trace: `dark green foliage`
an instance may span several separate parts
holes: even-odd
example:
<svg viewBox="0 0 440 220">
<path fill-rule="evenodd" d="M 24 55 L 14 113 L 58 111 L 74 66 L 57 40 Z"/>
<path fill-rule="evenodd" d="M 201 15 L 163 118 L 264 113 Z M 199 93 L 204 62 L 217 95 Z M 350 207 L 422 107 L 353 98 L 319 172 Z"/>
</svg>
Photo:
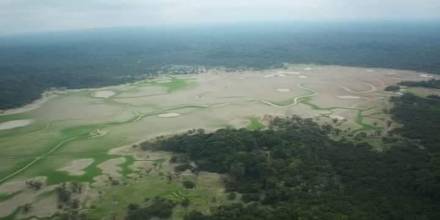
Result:
<svg viewBox="0 0 440 220">
<path fill-rule="evenodd" d="M 195 210 L 192 211 L 184 217 L 184 220 L 206 220 L 210 218 L 197 211 L 193 211 Z"/>
<path fill-rule="evenodd" d="M 391 92 L 399 91 L 400 90 L 400 86 L 396 85 L 389 85 L 391 86 L 387 86 L 385 89 L 385 91 L 393 91 Z"/>
<path fill-rule="evenodd" d="M 56 214 L 55 215 L 55 216 L 50 217 L 50 219 L 59 220 L 88 220 L 87 215 L 84 213 L 77 210 L 68 210 L 68 211 Z"/>
<path fill-rule="evenodd" d="M 246 193 L 242 195 L 242 198 L 243 202 L 248 203 L 254 201 L 259 201 L 260 199 L 260 194 L 256 193 Z"/>
<path fill-rule="evenodd" d="M 41 181 L 37 180 L 28 180 L 27 182 L 26 180 L 26 185 L 30 188 L 37 191 L 40 190 L 43 185 L 43 183 Z"/>
<path fill-rule="evenodd" d="M 30 212 L 32 208 L 32 204 L 26 203 L 28 204 L 26 204 L 22 206 L 22 212 L 26 214 L 26 213 Z"/>
<path fill-rule="evenodd" d="M 172 201 L 164 198 L 157 197 L 153 199 L 148 201 L 149 204 L 144 207 L 140 207 L 140 206 L 134 204 L 130 204 L 128 208 L 127 213 L 126 219 L 129 220 L 148 220 L 154 218 L 169 218 L 175 205 L 176 204 Z"/>
<path fill-rule="evenodd" d="M 432 154 L 431 148 L 423 149 L 413 141 L 405 139 L 389 143 L 390 150 L 383 152 L 376 152 L 367 144 L 355 144 L 350 142 L 336 141 L 329 138 L 326 131 L 310 119 L 302 119 L 297 116 L 286 119 L 275 119 L 267 130 L 252 131 L 244 129 L 221 129 L 213 133 L 191 132 L 169 138 L 158 139 L 155 144 L 161 149 L 186 154 L 203 170 L 228 174 L 225 181 L 228 192 L 241 192 L 243 204 L 225 205 L 219 207 L 209 216 L 194 212 L 187 215 L 185 219 L 369 219 L 438 219 L 440 215 L 440 154 Z M 439 131 L 438 127 L 432 127 L 437 134 Z M 401 106 L 397 104 L 393 112 Z M 420 112 L 412 112 L 417 117 Z M 401 99 L 406 101 L 407 97 Z M 433 112 L 423 112 L 429 114 Z"/>
<path fill-rule="evenodd" d="M 181 164 L 174 167 L 176 168 L 174 168 L 176 172 L 182 172 L 188 169 L 190 169 L 193 167 L 189 164 L 187 163 L 183 163 L 185 164 Z"/>
<path fill-rule="evenodd" d="M 194 182 L 187 180 L 186 180 L 182 182 L 182 184 L 185 188 L 190 189 L 194 188 L 196 186 Z"/>
<path fill-rule="evenodd" d="M 440 100 L 440 96 L 436 95 L 428 95 L 427 98 L 432 99 Z"/>
<path fill-rule="evenodd" d="M 415 87 L 422 87 L 431 88 L 440 89 L 440 80 L 432 79 L 428 81 L 408 81 L 400 82 L 399 85 Z"/>
<path fill-rule="evenodd" d="M 61 204 L 65 204 L 70 203 L 71 198 L 71 194 L 72 194 L 67 188 L 65 184 L 61 184 L 63 185 L 57 187 L 56 190 L 57 195 L 58 199 L 58 202 Z"/>
<path fill-rule="evenodd" d="M 235 200 L 237 196 L 238 195 L 234 192 L 230 192 L 229 194 L 228 192 L 227 199 L 230 200 Z"/>
<path fill-rule="evenodd" d="M 189 206 L 191 202 L 188 198 L 184 198 L 181 202 L 181 205 L 184 207 L 188 207 Z"/>
<path fill-rule="evenodd" d="M 248 67 L 258 69 L 279 66 L 285 62 L 327 64 L 370 67 L 379 67 L 418 70 L 440 74 L 440 64 L 437 60 L 440 55 L 440 29 L 437 24 L 427 23 L 403 24 L 394 23 L 316 24 L 311 23 L 297 24 L 275 24 L 260 26 L 251 25 L 224 27 L 219 26 L 168 30 L 164 29 L 111 29 L 76 32 L 41 34 L 30 36 L 17 36 L 0 38 L 0 109 L 20 106 L 38 98 L 44 90 L 54 87 L 76 88 L 95 87 L 134 81 L 142 78 L 147 74 L 153 74 L 159 71 L 177 73 L 192 73 L 194 69 L 182 66 L 178 68 L 163 68 L 172 65 L 189 65 L 224 66 L 228 68 Z"/>
<path fill-rule="evenodd" d="M 427 98 L 424 98 L 408 93 L 400 97 L 392 98 L 391 100 L 395 106 L 391 112 L 396 120 L 404 126 L 396 130 L 404 135 L 412 139 L 420 141 L 423 146 L 428 148 L 432 152 L 440 152 L 440 99 L 431 96 Z"/>
</svg>

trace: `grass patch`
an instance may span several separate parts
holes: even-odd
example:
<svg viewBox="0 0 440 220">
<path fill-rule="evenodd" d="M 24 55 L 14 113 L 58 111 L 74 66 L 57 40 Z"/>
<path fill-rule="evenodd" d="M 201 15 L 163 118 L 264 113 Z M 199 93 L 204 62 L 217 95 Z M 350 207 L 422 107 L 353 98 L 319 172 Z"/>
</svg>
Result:
<svg viewBox="0 0 440 220">
<path fill-rule="evenodd" d="M 361 126 L 361 128 L 357 129 L 352 132 L 354 134 L 362 131 L 377 130 L 383 130 L 383 128 L 381 127 L 376 126 L 369 124 L 364 121 L 365 117 L 363 114 L 364 111 L 367 111 L 371 109 L 366 109 L 368 110 L 358 110 L 355 120 L 355 123 Z"/>
<path fill-rule="evenodd" d="M 219 205 L 226 201 L 226 196 L 224 192 L 224 187 L 219 174 L 201 172 L 198 176 L 194 175 L 169 178 L 168 175 L 170 168 L 168 161 L 168 155 L 164 155 L 164 157 L 153 160 L 154 171 L 149 174 L 138 179 L 127 179 L 127 184 L 107 186 L 99 190 L 102 191 L 101 197 L 95 203 L 88 213 L 88 218 L 93 219 L 111 219 L 114 217 L 117 219 L 124 219 L 129 204 L 143 204 L 146 199 L 151 199 L 155 197 L 160 197 L 169 199 L 173 201 L 177 204 L 173 211 L 173 215 L 171 219 L 182 219 L 185 214 L 191 210 L 197 210 L 207 214 L 211 208 Z M 122 173 L 128 174 L 125 170 L 129 170 L 129 166 L 134 162 L 134 158 L 127 158 L 126 164 L 120 165 L 122 169 Z M 190 180 L 196 184 L 195 188 L 187 189 L 182 184 L 182 180 Z M 178 205 L 185 200 L 190 200 L 189 206 L 185 207 Z"/>
<path fill-rule="evenodd" d="M 56 184 L 66 182 L 93 182 L 93 178 L 97 176 L 102 174 L 101 168 L 100 170 L 97 166 L 97 165 L 107 160 L 113 158 L 109 155 L 105 154 L 98 154 L 93 156 L 94 162 L 90 165 L 84 169 L 84 174 L 79 176 L 71 175 L 64 171 L 50 170 L 46 169 L 42 172 L 38 173 L 41 175 L 47 177 L 47 183 L 50 184 Z"/>
<path fill-rule="evenodd" d="M 134 165 L 135 159 L 131 156 L 125 156 L 125 161 L 124 163 L 120 165 L 121 169 L 121 174 L 126 177 L 130 174 L 134 172 L 133 171 L 130 167 L 133 163 Z"/>
<path fill-rule="evenodd" d="M 103 195 L 97 203 L 95 208 L 90 210 L 89 215 L 89 219 L 110 219 L 114 216 L 118 219 L 123 219 L 128 205 L 132 203 L 141 204 L 147 199 L 151 199 L 157 196 L 169 199 L 177 203 L 181 203 L 184 199 L 188 199 L 192 202 L 188 208 L 184 208 L 177 206 L 174 211 L 172 219 L 182 219 L 185 214 L 190 210 L 198 210 L 206 213 L 209 211 L 210 207 L 217 206 L 225 200 L 225 196 L 217 194 L 219 185 L 211 184 L 210 188 L 201 183 L 196 183 L 197 187 L 193 189 L 185 189 L 179 181 L 168 181 L 165 176 L 152 175 L 144 178 L 140 181 L 135 182 L 131 182 L 127 185 L 112 186 L 105 190 Z"/>
<path fill-rule="evenodd" d="M 157 114 L 156 112 L 152 114 L 148 114 L 137 116 L 122 122 L 113 122 L 80 126 L 66 128 L 61 130 L 61 136 L 51 143 L 47 145 L 44 149 L 29 156 L 30 159 L 24 160 L 23 162 L 17 163 L 13 170 L 6 172 L 0 172 L 1 176 L 0 183 L 4 182 L 17 176 L 28 170 L 38 164 L 39 165 L 50 156 L 68 144 L 72 142 L 86 139 L 90 137 L 91 132 L 97 129 L 104 129 L 110 127 L 129 123 L 150 116 Z M 79 176 L 73 176 L 61 171 L 57 171 L 50 167 L 45 168 L 41 168 L 33 175 L 38 175 L 47 176 L 49 185 L 67 181 L 92 181 L 94 177 L 100 174 L 100 170 L 95 165 L 113 157 L 104 152 L 99 152 L 94 156 L 95 162 L 85 170 L 86 174 Z M 90 157 L 93 152 L 88 151 L 86 157 Z M 128 172 L 128 169 L 124 169 L 124 172 Z M 128 161 L 132 163 L 133 162 L 130 158 Z M 187 106 L 183 107 L 187 109 Z"/>
<path fill-rule="evenodd" d="M 18 194 L 22 192 L 20 191 L 16 191 L 18 192 L 10 193 L 0 193 L 0 202 L 2 202 L 8 200 Z"/>
<path fill-rule="evenodd" d="M 46 176 L 48 184 L 56 184 L 70 181 L 71 182 L 93 182 L 94 178 L 102 174 L 102 170 L 97 166 L 100 164 L 108 160 L 121 157 L 120 156 L 110 155 L 105 152 L 99 152 L 95 153 L 90 153 L 83 155 L 85 156 L 94 158 L 94 162 L 86 168 L 84 170 L 84 174 L 79 176 L 71 175 L 64 171 L 49 170 L 39 173 L 39 175 Z M 126 159 L 124 163 L 120 165 L 121 169 L 121 174 L 126 177 L 128 175 L 133 172 L 129 167 L 134 163 L 135 159 L 130 156 L 123 157 Z"/>
<path fill-rule="evenodd" d="M 339 109 L 352 110 L 361 110 L 357 108 L 343 107 L 321 107 L 313 103 L 311 103 L 312 97 L 307 97 L 302 99 L 301 98 L 300 103 L 301 103 L 308 106 L 314 110 L 330 111 Z"/>
<path fill-rule="evenodd" d="M 172 77 L 170 82 L 162 82 L 154 81 L 150 82 L 151 85 L 155 85 L 163 87 L 166 89 L 167 93 L 170 93 L 178 91 L 195 85 L 195 82 L 191 81 L 187 79 L 180 79 L 173 77 Z"/>
<path fill-rule="evenodd" d="M 8 121 L 24 119 L 28 119 L 29 117 L 29 115 L 24 113 L 16 113 L 18 114 L 4 115 L 0 115 L 0 123 Z"/>
<path fill-rule="evenodd" d="M 265 128 L 265 125 L 260 122 L 259 118 L 255 117 L 251 117 L 249 121 L 249 123 L 246 128 L 250 130 L 260 130 Z"/>
<path fill-rule="evenodd" d="M 116 216 L 116 219 L 123 219 L 126 212 L 126 207 L 131 203 L 142 203 L 147 198 L 152 198 L 157 196 L 169 197 L 175 193 L 185 189 L 180 184 L 174 183 L 168 183 L 163 176 L 150 176 L 141 181 L 132 183 L 128 186 L 113 186 L 107 189 L 102 197 L 96 205 L 95 209 L 90 210 L 90 219 L 111 219 L 111 216 Z"/>
<path fill-rule="evenodd" d="M 318 105 L 311 103 L 312 98 L 310 97 L 308 97 L 303 99 L 299 102 L 301 103 L 308 106 L 314 110 L 323 111 L 329 111 L 337 109 L 334 107 L 326 107 L 326 108 L 318 106 Z"/>
<path fill-rule="evenodd" d="M 357 112 L 356 118 L 355 118 L 354 122 L 360 126 L 361 128 L 352 131 L 352 135 L 353 134 L 363 131 L 376 130 L 383 130 L 383 127 L 380 127 L 369 124 L 365 122 L 365 117 L 367 116 L 363 114 L 363 113 L 372 109 L 373 108 L 363 109 L 356 108 L 342 107 L 321 107 L 315 104 L 311 103 L 311 97 L 307 97 L 300 101 L 301 103 L 306 105 L 313 109 L 313 110 L 328 111 L 332 112 L 331 111 L 339 109 L 352 110 L 356 110 Z M 369 116 L 383 114 L 380 112 L 375 112 L 368 115 Z"/>
</svg>

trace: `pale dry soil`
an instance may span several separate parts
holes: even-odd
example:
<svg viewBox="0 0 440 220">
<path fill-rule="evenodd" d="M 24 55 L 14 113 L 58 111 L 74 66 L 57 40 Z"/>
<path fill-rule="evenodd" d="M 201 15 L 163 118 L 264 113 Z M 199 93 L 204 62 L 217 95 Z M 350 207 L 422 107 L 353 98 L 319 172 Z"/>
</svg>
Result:
<svg viewBox="0 0 440 220">
<path fill-rule="evenodd" d="M 114 92 L 110 90 L 104 90 L 102 91 L 97 91 L 92 95 L 96 98 L 109 98 L 115 95 L 115 92 Z"/>
<path fill-rule="evenodd" d="M 0 124 L 0 130 L 7 130 L 16 128 L 25 127 L 29 125 L 34 121 L 29 119 L 24 119 L 22 120 L 17 120 L 9 121 L 1 123 Z"/>
<path fill-rule="evenodd" d="M 113 178 L 117 178 L 121 177 L 120 171 L 121 171 L 120 165 L 124 163 L 126 159 L 124 158 L 126 157 L 118 157 L 120 158 L 116 158 L 110 159 L 98 165 L 98 169 L 99 167 L 101 169 L 103 174 L 107 175 Z"/>
<path fill-rule="evenodd" d="M 95 160 L 91 158 L 87 158 L 85 159 L 81 159 L 70 161 L 66 166 L 59 169 L 57 170 L 66 172 L 70 175 L 79 176 L 86 174 L 85 173 L 84 169 L 91 165 L 94 161 Z"/>
</svg>

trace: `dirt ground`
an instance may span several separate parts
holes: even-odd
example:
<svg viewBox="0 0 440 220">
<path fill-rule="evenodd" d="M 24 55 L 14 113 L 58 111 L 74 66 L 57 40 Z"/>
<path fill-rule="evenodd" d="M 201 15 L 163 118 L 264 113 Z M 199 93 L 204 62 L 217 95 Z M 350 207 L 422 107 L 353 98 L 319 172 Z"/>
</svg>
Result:
<svg viewBox="0 0 440 220">
<path fill-rule="evenodd" d="M 94 162 L 94 159 L 90 158 L 86 158 L 88 159 L 80 159 L 69 162 L 66 166 L 59 169 L 57 170 L 67 172 L 69 175 L 80 176 L 84 174 L 85 174 L 84 169 L 86 168 Z"/>
<path fill-rule="evenodd" d="M 33 121 L 34 120 L 17 120 L 9 121 L 1 123 L 0 124 L 0 130 L 5 130 L 12 129 L 16 128 L 23 127 L 30 125 Z"/>
</svg>

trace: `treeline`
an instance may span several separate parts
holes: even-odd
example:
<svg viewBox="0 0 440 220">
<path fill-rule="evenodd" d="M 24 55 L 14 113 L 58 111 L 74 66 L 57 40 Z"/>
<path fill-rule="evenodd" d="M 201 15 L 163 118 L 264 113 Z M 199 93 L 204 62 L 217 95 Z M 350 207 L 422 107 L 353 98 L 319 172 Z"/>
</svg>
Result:
<svg viewBox="0 0 440 220">
<path fill-rule="evenodd" d="M 434 79 L 430 79 L 432 80 L 424 81 L 404 81 L 399 83 L 399 85 L 414 87 L 420 87 L 431 88 L 440 89 L 440 80 Z"/>
<path fill-rule="evenodd" d="M 408 93 L 405 93 L 403 96 L 390 98 L 395 107 L 391 110 L 394 120 L 404 125 L 396 130 L 396 131 L 404 136 L 412 139 L 430 152 L 438 155 L 440 160 L 440 97 L 433 95 L 431 95 L 425 98 Z"/>
<path fill-rule="evenodd" d="M 52 87 L 81 88 L 103 86 L 133 81 L 149 73 L 154 73 L 167 65 L 181 65 L 224 66 L 230 68 L 248 67 L 258 69 L 268 68 L 286 63 L 308 63 L 405 69 L 416 70 L 435 73 L 440 73 L 440 66 L 436 59 L 440 54 L 440 28 L 433 24 L 402 25 L 398 24 L 274 24 L 266 27 L 246 26 L 175 29 L 171 30 L 161 29 L 153 30 L 137 29 L 113 29 L 76 32 L 43 34 L 31 36 L 0 37 L 0 109 L 20 106 L 38 98 L 42 92 Z"/>
<path fill-rule="evenodd" d="M 31 67 L 20 69 L 16 67 L 10 68 L 0 67 L 0 110 L 17 107 L 27 104 L 41 97 L 43 92 L 52 88 L 70 88 L 70 89 L 99 87 L 134 81 L 136 78 L 132 76 L 121 76 L 115 73 L 112 74 L 108 72 L 106 73 L 99 72 L 99 69 L 90 67 L 85 69 L 78 69 L 72 68 L 48 70 L 42 70 L 37 68 Z"/>
<path fill-rule="evenodd" d="M 209 215 L 194 211 L 185 216 L 185 220 L 262 219 L 369 219 L 440 219 L 440 157 L 436 153 L 440 147 L 433 144 L 426 148 L 420 145 L 433 139 L 428 139 L 419 143 L 406 138 L 390 144 L 390 149 L 383 152 L 374 151 L 367 143 L 356 144 L 344 140 L 336 141 L 328 137 L 328 127 L 324 129 L 310 119 L 302 119 L 297 116 L 285 119 L 275 118 L 268 129 L 252 131 L 245 129 L 221 129 L 212 133 L 206 133 L 202 130 L 193 130 L 183 134 L 142 144 L 143 148 L 171 151 L 187 157 L 196 163 L 197 169 L 227 174 L 225 182 L 227 192 L 241 195 L 241 202 L 220 206 Z M 439 114 L 413 108 L 412 115 L 416 117 L 422 114 Z M 427 125 L 434 130 L 429 134 L 434 135 L 440 132 L 437 126 Z M 396 101 L 393 113 L 407 104 L 402 105 Z M 403 123 L 413 123 L 410 121 L 402 121 L 400 113 L 394 116 Z M 414 102 L 403 96 L 401 102 Z M 413 130 L 419 134 L 426 129 Z M 420 127 L 403 127 L 409 130 Z M 406 132 L 400 129 L 401 134 L 407 136 Z"/>
</svg>

